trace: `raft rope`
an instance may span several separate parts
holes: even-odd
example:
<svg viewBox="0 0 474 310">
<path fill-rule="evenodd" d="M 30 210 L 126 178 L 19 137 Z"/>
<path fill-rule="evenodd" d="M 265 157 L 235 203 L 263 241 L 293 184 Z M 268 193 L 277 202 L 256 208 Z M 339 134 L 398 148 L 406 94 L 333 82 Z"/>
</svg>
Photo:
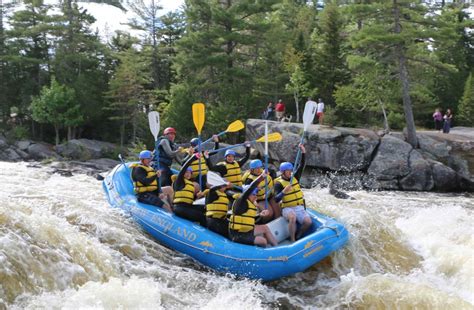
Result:
<svg viewBox="0 0 474 310">
<path fill-rule="evenodd" d="M 139 221 L 155 231 L 175 241 L 197 250 L 199 250 L 205 253 L 211 254 L 222 257 L 238 261 L 288 261 L 294 257 L 305 251 L 309 250 L 315 247 L 321 243 L 327 240 L 334 238 L 339 238 L 340 234 L 337 229 L 338 228 L 327 226 L 321 226 L 319 229 L 327 228 L 335 231 L 336 235 L 328 237 L 317 242 L 306 248 L 304 248 L 296 252 L 289 256 L 285 256 L 264 258 L 241 258 L 219 253 L 211 251 L 206 248 L 201 248 L 195 245 L 176 238 L 166 233 L 167 229 L 164 232 L 155 228 L 144 221 L 141 220 Z"/>
</svg>

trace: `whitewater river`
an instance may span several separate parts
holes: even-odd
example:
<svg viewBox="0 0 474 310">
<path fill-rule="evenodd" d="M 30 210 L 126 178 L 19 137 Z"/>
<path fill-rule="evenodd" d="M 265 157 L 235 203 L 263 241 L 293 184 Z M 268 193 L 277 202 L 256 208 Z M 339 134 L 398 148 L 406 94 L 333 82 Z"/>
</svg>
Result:
<svg viewBox="0 0 474 310">
<path fill-rule="evenodd" d="M 119 210 L 108 207 L 100 182 L 87 175 L 61 176 L 56 174 L 50 175 L 45 168 L 29 168 L 26 163 L 0 163 L 0 309 L 78 309 L 82 308 L 115 309 L 294 309 L 339 309 L 343 308 L 374 309 L 474 309 L 474 196 L 424 193 L 378 192 L 353 191 L 348 193 L 357 200 L 340 200 L 329 194 L 326 189 L 315 189 L 304 192 L 310 206 L 337 218 L 344 223 L 350 232 L 350 242 L 345 248 L 303 273 L 269 283 L 235 278 L 229 275 L 216 274 L 185 256 L 166 248 L 155 242 Z"/>
</svg>

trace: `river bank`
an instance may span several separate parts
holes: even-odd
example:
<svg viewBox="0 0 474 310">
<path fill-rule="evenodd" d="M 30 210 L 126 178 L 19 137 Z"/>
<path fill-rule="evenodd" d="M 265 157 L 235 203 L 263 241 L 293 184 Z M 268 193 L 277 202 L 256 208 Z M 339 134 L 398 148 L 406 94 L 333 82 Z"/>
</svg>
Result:
<svg viewBox="0 0 474 310">
<path fill-rule="evenodd" d="M 300 183 L 307 188 L 317 186 L 330 188 L 334 191 L 363 189 L 374 190 L 427 191 L 444 192 L 474 192 L 474 128 L 454 127 L 449 135 L 433 131 L 418 131 L 419 147 L 414 148 L 406 142 L 403 133 L 386 134 L 366 129 L 311 125 L 308 130 L 306 140 L 307 153 L 306 168 Z M 117 157 L 118 147 L 112 143 L 85 139 L 72 140 L 56 147 L 42 142 L 28 141 L 9 141 L 0 134 L 0 161 L 38 161 L 49 166 L 52 170 L 65 175 L 80 173 L 95 175 L 109 170 L 119 163 Z M 296 149 L 302 133 L 302 124 L 269 121 L 269 131 L 282 133 L 283 141 L 271 143 L 269 150 L 269 160 L 274 170 L 283 161 L 295 161 Z M 264 120 L 248 119 L 246 126 L 246 140 L 251 141 L 264 135 Z M 264 152 L 263 143 L 253 144 L 252 158 L 263 158 Z M 222 160 L 224 152 L 211 158 L 216 162 Z M 244 146 L 236 149 L 242 155 L 245 151 Z M 243 169 L 248 169 L 246 164 Z"/>
</svg>

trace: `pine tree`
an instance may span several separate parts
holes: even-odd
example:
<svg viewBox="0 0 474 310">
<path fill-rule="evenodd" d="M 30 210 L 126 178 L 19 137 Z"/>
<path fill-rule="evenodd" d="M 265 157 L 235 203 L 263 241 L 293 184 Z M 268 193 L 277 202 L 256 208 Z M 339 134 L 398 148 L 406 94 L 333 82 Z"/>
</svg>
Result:
<svg viewBox="0 0 474 310">
<path fill-rule="evenodd" d="M 473 127 L 474 125 L 474 82 L 473 73 L 471 73 L 466 81 L 463 96 L 460 104 L 458 107 L 458 114 L 457 118 L 458 120 L 458 124 L 466 126 Z"/>
<path fill-rule="evenodd" d="M 412 80 L 410 78 L 409 68 L 413 63 L 439 65 L 436 61 L 426 56 L 432 41 L 441 40 L 446 40 L 457 37 L 450 25 L 437 18 L 438 14 L 434 11 L 429 12 L 429 8 L 421 3 L 403 0 L 393 0 L 391 1 L 374 1 L 369 4 L 354 4 L 350 6 L 353 15 L 357 21 L 361 21 L 362 25 L 361 29 L 355 32 L 352 38 L 353 45 L 359 53 L 369 56 L 377 62 L 385 64 L 390 71 L 397 75 L 400 82 L 400 87 L 407 130 L 407 141 L 414 147 L 418 146 L 415 126 L 411 93 Z"/>
</svg>

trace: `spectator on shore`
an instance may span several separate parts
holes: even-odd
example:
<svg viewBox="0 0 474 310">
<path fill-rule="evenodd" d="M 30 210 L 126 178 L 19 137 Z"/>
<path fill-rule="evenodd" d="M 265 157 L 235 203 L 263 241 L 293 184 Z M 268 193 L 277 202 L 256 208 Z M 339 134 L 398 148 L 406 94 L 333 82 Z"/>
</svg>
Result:
<svg viewBox="0 0 474 310">
<path fill-rule="evenodd" d="M 318 99 L 317 110 L 317 114 L 319 125 L 323 125 L 324 113 L 324 107 L 325 109 L 324 103 L 321 98 Z"/>
<path fill-rule="evenodd" d="M 441 132 L 443 125 L 443 117 L 442 113 L 441 113 L 439 108 L 436 108 L 434 114 L 433 112 L 433 117 L 435 125 L 435 130 L 437 130 Z"/>
<path fill-rule="evenodd" d="M 279 99 L 279 100 L 275 107 L 276 115 L 276 120 L 281 122 L 285 114 L 286 109 L 285 105 L 282 101 L 282 99 Z"/>
<path fill-rule="evenodd" d="M 449 133 L 450 131 L 451 126 L 452 122 L 453 114 L 452 115 L 451 109 L 448 108 L 445 115 L 444 116 L 443 133 Z"/>
<path fill-rule="evenodd" d="M 275 110 L 274 105 L 272 101 L 270 101 L 267 106 L 266 110 L 264 111 L 263 116 L 262 118 L 266 120 L 274 120 L 275 118 Z"/>
</svg>

